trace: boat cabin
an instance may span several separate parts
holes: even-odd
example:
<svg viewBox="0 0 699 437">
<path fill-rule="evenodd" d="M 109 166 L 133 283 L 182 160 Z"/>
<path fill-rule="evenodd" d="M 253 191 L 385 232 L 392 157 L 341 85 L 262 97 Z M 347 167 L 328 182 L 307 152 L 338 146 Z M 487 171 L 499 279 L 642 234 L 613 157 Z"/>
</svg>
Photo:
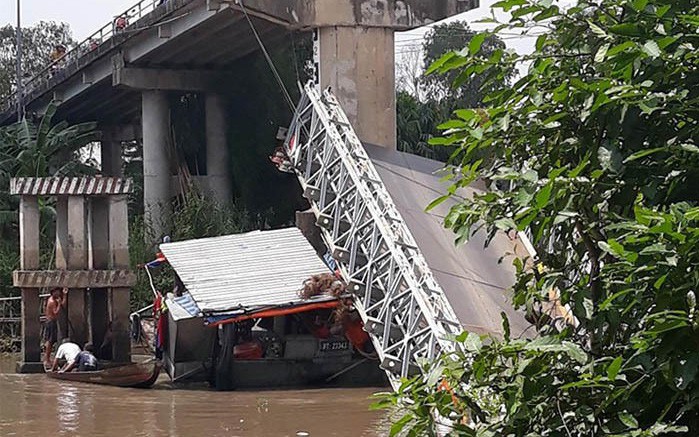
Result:
<svg viewBox="0 0 699 437">
<path fill-rule="evenodd" d="M 177 277 L 174 289 L 157 302 L 156 343 L 158 353 L 162 356 L 165 370 L 174 382 L 205 379 L 218 389 L 301 386 L 316 385 L 366 386 L 386 384 L 385 374 L 380 368 L 370 340 L 343 284 L 333 270 L 333 265 L 321 257 L 296 227 L 161 244 L 160 250 Z"/>
</svg>

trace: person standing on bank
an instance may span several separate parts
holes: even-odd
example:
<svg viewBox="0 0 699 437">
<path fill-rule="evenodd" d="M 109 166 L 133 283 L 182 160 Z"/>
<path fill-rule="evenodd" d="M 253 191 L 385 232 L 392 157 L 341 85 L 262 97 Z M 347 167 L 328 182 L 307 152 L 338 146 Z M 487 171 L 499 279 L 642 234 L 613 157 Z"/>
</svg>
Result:
<svg viewBox="0 0 699 437">
<path fill-rule="evenodd" d="M 58 318 L 62 308 L 66 306 L 68 289 L 56 287 L 51 290 L 45 306 L 44 313 L 46 320 L 44 326 L 43 339 L 45 343 L 45 347 L 44 364 L 47 368 L 51 366 L 51 355 L 53 347 L 53 344 L 57 342 L 58 332 Z"/>
</svg>

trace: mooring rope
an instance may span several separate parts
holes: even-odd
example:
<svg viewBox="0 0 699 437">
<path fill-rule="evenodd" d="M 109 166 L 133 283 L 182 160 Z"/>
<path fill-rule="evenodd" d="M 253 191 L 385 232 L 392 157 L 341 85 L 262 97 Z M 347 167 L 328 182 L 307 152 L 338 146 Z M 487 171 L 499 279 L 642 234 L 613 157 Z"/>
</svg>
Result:
<svg viewBox="0 0 699 437">
<path fill-rule="evenodd" d="M 269 53 L 263 43 L 252 21 L 242 0 L 236 0 L 237 5 L 238 4 L 246 19 L 269 66 L 291 111 L 295 112 L 296 106 L 293 101 Z"/>
</svg>

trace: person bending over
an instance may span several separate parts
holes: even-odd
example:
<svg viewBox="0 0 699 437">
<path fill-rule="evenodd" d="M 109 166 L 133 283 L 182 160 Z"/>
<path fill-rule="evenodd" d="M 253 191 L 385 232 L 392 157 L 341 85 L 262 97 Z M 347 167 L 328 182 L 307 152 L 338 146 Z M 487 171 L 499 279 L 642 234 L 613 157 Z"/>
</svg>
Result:
<svg viewBox="0 0 699 437">
<path fill-rule="evenodd" d="M 92 343 L 87 342 L 84 346 L 84 350 L 78 353 L 76 359 L 61 370 L 60 372 L 68 372 L 72 371 L 77 368 L 77 370 L 81 372 L 90 371 L 94 371 L 98 370 L 98 362 L 97 358 L 93 355 L 94 349 Z"/>
<path fill-rule="evenodd" d="M 51 371 L 56 371 L 59 367 L 58 363 L 60 359 L 65 359 L 66 363 L 63 368 L 64 369 L 74 363 L 78 355 L 81 351 L 81 349 L 78 345 L 74 343 L 68 338 L 64 338 L 56 353 L 51 369 Z"/>
</svg>

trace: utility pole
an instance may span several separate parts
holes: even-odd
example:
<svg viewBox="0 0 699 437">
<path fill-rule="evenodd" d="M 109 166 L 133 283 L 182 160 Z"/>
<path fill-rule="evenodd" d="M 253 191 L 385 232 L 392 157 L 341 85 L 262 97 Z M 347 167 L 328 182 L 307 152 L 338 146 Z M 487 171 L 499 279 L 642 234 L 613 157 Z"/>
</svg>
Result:
<svg viewBox="0 0 699 437">
<path fill-rule="evenodd" d="M 16 56 L 16 78 L 17 82 L 16 86 L 17 100 L 17 118 L 18 122 L 21 122 L 23 117 L 23 94 L 22 61 L 22 41 L 21 18 L 20 4 L 22 0 L 17 0 L 16 4 L 17 6 L 16 42 L 16 47 L 17 51 Z"/>
</svg>

